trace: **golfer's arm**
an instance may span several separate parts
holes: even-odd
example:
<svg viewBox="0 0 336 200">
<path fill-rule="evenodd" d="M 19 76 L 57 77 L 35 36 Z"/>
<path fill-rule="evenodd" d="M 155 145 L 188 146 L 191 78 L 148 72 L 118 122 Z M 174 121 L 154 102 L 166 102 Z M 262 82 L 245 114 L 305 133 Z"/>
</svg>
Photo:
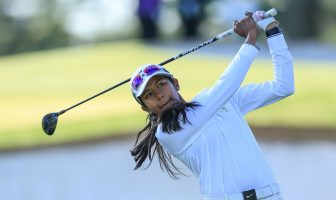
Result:
<svg viewBox="0 0 336 200">
<path fill-rule="evenodd" d="M 188 120 L 191 124 L 187 123 L 183 124 L 183 129 L 173 134 L 169 134 L 163 133 L 160 126 L 158 127 L 157 136 L 160 143 L 165 147 L 172 153 L 176 154 L 180 152 L 192 142 L 194 137 L 197 137 L 197 133 L 218 111 L 221 107 L 223 107 L 236 91 L 237 91 L 245 77 L 254 59 L 257 55 L 259 51 L 255 46 L 248 44 L 243 44 L 235 57 L 229 66 L 211 89 L 207 90 L 202 96 L 202 100 L 200 102 L 201 106 L 196 108 L 196 110 L 192 110 L 187 113 Z"/>
<path fill-rule="evenodd" d="M 267 39 L 267 41 L 272 59 L 273 66 L 274 70 L 273 80 L 257 84 L 250 84 L 239 89 L 233 97 L 232 99 L 238 106 L 240 110 L 244 115 L 251 111 L 256 109 L 270 104 L 280 100 L 294 93 L 294 83 L 293 62 L 292 57 L 288 50 L 283 34 L 282 33 L 273 35 Z"/>
</svg>

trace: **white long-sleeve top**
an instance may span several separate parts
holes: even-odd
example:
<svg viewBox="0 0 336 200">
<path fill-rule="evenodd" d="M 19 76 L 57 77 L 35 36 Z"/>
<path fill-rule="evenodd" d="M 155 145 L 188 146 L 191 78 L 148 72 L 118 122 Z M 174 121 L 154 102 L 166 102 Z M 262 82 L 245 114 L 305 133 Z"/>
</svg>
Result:
<svg viewBox="0 0 336 200">
<path fill-rule="evenodd" d="M 174 133 L 170 134 L 163 132 L 161 124 L 159 124 L 156 134 L 158 140 L 165 150 L 184 163 L 193 173 L 199 180 L 201 192 L 204 196 L 217 196 L 238 193 L 244 191 L 263 187 L 277 182 L 276 181 L 269 166 L 265 160 L 252 132 L 244 118 L 244 115 L 251 111 L 282 99 L 294 92 L 293 63 L 284 38 L 282 34 L 267 39 L 271 55 L 274 68 L 274 79 L 270 81 L 264 82 L 257 84 L 251 84 L 241 87 L 241 84 L 245 77 L 254 59 L 257 55 L 259 51 L 253 46 L 248 44 L 243 44 L 231 63 L 221 76 L 214 86 L 198 94 L 193 100 L 198 102 L 201 106 L 187 111 L 187 116 L 190 123 L 186 123 L 182 125 L 183 129 Z"/>
</svg>

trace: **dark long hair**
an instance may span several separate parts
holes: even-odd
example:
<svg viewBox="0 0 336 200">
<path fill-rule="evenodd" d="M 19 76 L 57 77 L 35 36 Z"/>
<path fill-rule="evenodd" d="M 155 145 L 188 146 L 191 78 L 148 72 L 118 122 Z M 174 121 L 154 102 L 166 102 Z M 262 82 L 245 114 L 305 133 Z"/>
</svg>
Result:
<svg viewBox="0 0 336 200">
<path fill-rule="evenodd" d="M 162 130 L 168 134 L 171 134 L 182 129 L 181 124 L 190 123 L 187 118 L 186 111 L 190 109 L 194 109 L 200 105 L 196 102 L 185 103 L 181 102 L 176 102 L 171 108 L 164 111 L 158 116 L 150 113 L 147 117 L 148 124 L 137 134 L 135 145 L 131 151 L 131 155 L 133 156 L 136 163 L 134 170 L 139 169 L 143 164 L 148 157 L 149 162 L 145 169 L 147 169 L 150 165 L 156 152 L 157 152 L 160 166 L 162 170 L 167 172 L 172 179 L 177 179 L 179 174 L 184 175 L 176 165 L 174 165 L 171 155 L 165 151 L 158 141 L 155 135 L 157 128 L 158 124 L 162 122 Z"/>
</svg>

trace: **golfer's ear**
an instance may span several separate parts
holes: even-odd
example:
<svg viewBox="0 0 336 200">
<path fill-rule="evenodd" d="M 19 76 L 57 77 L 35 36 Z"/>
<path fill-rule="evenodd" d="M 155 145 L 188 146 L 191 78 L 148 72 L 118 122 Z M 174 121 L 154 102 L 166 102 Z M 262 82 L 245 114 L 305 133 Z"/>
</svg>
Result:
<svg viewBox="0 0 336 200">
<path fill-rule="evenodd" d="M 174 78 L 173 81 L 174 86 L 177 91 L 181 90 L 180 89 L 180 88 L 179 84 L 178 79 Z"/>
</svg>

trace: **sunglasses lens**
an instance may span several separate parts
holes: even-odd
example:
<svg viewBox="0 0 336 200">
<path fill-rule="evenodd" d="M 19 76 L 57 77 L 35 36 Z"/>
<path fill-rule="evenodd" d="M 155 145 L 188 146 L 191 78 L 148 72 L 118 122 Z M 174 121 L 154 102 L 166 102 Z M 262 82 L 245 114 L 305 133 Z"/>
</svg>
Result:
<svg viewBox="0 0 336 200">
<path fill-rule="evenodd" d="M 132 86 L 133 90 L 137 91 L 141 84 L 143 83 L 144 79 L 142 78 L 145 74 L 145 76 L 149 76 L 155 73 L 156 72 L 161 70 L 160 68 L 154 65 L 151 65 L 147 67 L 143 70 L 143 75 L 139 74 L 134 78 L 132 82 Z"/>
<path fill-rule="evenodd" d="M 148 76 L 149 76 L 158 71 L 160 71 L 160 68 L 156 67 L 158 66 L 152 65 L 150 66 L 148 66 L 148 67 L 144 69 L 144 73 Z"/>
<path fill-rule="evenodd" d="M 132 84 L 132 86 L 134 90 L 137 90 L 142 83 L 143 81 L 142 77 L 139 75 L 138 75 L 133 79 Z"/>
</svg>

